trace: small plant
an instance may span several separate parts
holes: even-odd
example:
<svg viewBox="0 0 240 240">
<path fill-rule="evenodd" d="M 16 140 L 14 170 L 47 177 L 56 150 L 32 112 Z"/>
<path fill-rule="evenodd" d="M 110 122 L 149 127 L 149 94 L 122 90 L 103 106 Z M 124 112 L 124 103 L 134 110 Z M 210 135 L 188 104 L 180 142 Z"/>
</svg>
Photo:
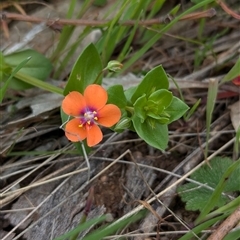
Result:
<svg viewBox="0 0 240 240">
<path fill-rule="evenodd" d="M 240 191 L 239 177 L 240 167 L 240 159 L 235 162 L 228 158 L 215 157 L 215 158 L 211 160 L 210 165 L 206 163 L 192 174 L 190 178 L 196 182 L 190 182 L 178 187 L 178 192 L 182 200 L 182 201 L 186 202 L 186 210 L 195 211 L 200 211 L 200 215 L 198 217 L 195 222 L 196 227 L 192 231 L 196 234 L 205 229 L 206 229 L 216 223 L 220 220 L 224 219 L 230 215 L 240 204 L 240 196 L 237 197 L 233 194 Z M 190 232 L 180 239 L 182 240 L 190 239 L 194 235 Z"/>
<path fill-rule="evenodd" d="M 122 64 L 115 61 L 110 62 L 105 69 L 102 70 L 102 64 L 97 50 L 92 43 L 82 53 L 73 68 L 67 84 L 64 90 L 65 98 L 62 104 L 63 114 L 62 112 L 63 127 L 66 123 L 65 131 L 66 135 L 69 140 L 74 142 L 81 141 L 87 138 L 87 145 L 91 147 L 99 143 L 102 139 L 102 134 L 97 124 L 112 128 L 112 130 L 118 132 L 127 129 L 134 131 L 146 142 L 150 145 L 158 149 L 163 150 L 167 147 L 168 139 L 168 124 L 178 119 L 188 110 L 188 106 L 181 100 L 176 97 L 168 90 L 169 84 L 168 78 L 162 66 L 157 66 L 145 75 L 138 86 L 124 90 L 121 84 L 112 86 L 106 91 L 100 86 L 102 82 L 102 72 L 107 70 L 114 71 L 121 68 Z M 75 117 L 69 122 L 69 116 Z M 115 127 L 113 125 L 117 123 Z"/>
</svg>

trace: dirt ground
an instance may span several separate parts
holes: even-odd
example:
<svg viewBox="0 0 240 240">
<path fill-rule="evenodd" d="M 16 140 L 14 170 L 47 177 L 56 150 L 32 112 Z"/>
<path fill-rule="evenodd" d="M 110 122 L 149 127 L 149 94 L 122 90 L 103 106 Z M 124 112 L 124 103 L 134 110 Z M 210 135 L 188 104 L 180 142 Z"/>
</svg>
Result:
<svg viewBox="0 0 240 240">
<path fill-rule="evenodd" d="M 181 119 L 169 125 L 169 145 L 165 152 L 154 149 L 141 140 L 136 133 L 128 131 L 115 135 L 109 130 L 104 129 L 104 141 L 89 154 L 90 170 L 88 170 L 84 158 L 76 154 L 75 148 L 65 137 L 62 129 L 59 108 L 63 98 L 37 89 L 20 91 L 9 90 L 9 97 L 0 105 L 1 123 L 1 184 L 0 238 L 4 240 L 18 239 L 25 240 L 40 240 L 53 239 L 77 226 L 83 214 L 87 211 L 89 219 L 108 213 L 109 223 L 145 207 L 149 210 L 143 219 L 125 228 L 120 234 L 137 234 L 125 239 L 157 239 L 156 231 L 161 235 L 161 239 L 178 239 L 188 230 L 178 219 L 182 219 L 189 228 L 194 227 L 193 223 L 199 213 L 186 211 L 185 206 L 176 192 L 177 185 L 173 185 L 178 179 L 204 160 L 204 149 L 206 142 L 206 107 L 209 78 L 220 79 L 231 69 L 239 55 L 240 41 L 239 21 L 230 17 L 218 8 L 217 16 L 208 20 L 205 36 L 221 35 L 212 45 L 201 65 L 198 69 L 194 69 L 195 49 L 174 36 L 179 34 L 184 37 L 195 38 L 198 33 L 198 21 L 182 21 L 150 49 L 121 79 L 124 87 L 135 84 L 140 78 L 130 73 L 140 68 L 145 72 L 157 65 L 162 64 L 166 71 L 177 80 L 187 104 L 191 107 L 200 97 L 202 101 L 196 111 L 188 121 Z M 230 82 L 221 86 L 214 111 L 209 142 L 209 155 L 216 153 L 221 156 L 238 157 L 233 155 L 233 144 L 230 144 L 235 135 L 230 106 L 238 101 L 240 89 Z M 17 21 L 9 21 L 9 39 L 3 36 L 2 49 L 8 49 L 20 42 L 26 41 L 23 47 L 31 47 L 48 56 L 60 36 L 58 32 L 40 25 Z M 64 18 L 69 2 L 65 1 L 49 1 L 47 5 L 27 4 L 23 7 L 29 15 Z M 76 58 L 89 41 L 95 41 L 93 33 L 83 42 L 59 79 L 49 79 L 52 83 L 62 87 L 66 84 L 66 79 Z M 89 16 L 100 17 L 108 8 L 109 1 L 104 8 L 93 7 Z M 24 37 L 37 26 L 41 29 L 29 42 Z M 104 79 L 106 87 L 120 79 Z M 178 97 L 179 93 L 172 84 L 170 90 Z M 82 237 L 97 227 L 93 226 L 81 234 Z M 165 11 L 173 6 L 176 1 L 169 1 Z M 137 38 L 134 47 L 140 47 Z M 229 1 L 230 6 L 237 2 Z M 8 11 L 15 11 L 12 6 Z M 206 51 L 200 48 L 200 52 Z"/>
</svg>

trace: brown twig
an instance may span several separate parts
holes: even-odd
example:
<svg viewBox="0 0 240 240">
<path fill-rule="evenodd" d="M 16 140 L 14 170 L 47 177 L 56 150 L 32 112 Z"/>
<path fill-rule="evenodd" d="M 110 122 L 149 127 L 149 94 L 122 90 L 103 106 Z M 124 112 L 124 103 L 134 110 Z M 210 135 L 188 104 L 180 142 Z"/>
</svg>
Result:
<svg viewBox="0 0 240 240">
<path fill-rule="evenodd" d="M 57 19 L 49 18 L 44 18 L 26 15 L 19 14 L 17 13 L 5 12 L 1 12 L 0 14 L 0 18 L 2 21 L 7 19 L 12 20 L 24 21 L 29 22 L 36 23 L 45 22 L 47 23 L 45 24 L 50 26 L 57 23 L 58 24 L 63 25 L 84 26 L 103 26 L 108 24 L 110 20 L 97 20 L 75 19 L 65 19 L 55 18 Z M 212 17 L 217 14 L 216 13 L 215 9 L 212 8 L 205 11 L 192 13 L 185 16 L 180 19 L 181 20 L 193 20 L 203 18 L 207 18 Z M 139 25 L 151 25 L 165 23 L 170 20 L 172 20 L 172 17 L 168 15 L 166 17 L 147 20 L 143 20 L 138 22 Z M 132 26 L 136 24 L 136 20 L 129 20 L 125 21 L 120 21 L 119 24 L 121 25 L 128 26 Z"/>
<path fill-rule="evenodd" d="M 240 220 L 240 207 L 238 207 L 221 225 L 218 228 L 208 239 L 209 240 L 214 240 L 223 239 L 232 228 L 236 226 L 236 225 Z"/>
<path fill-rule="evenodd" d="M 217 1 L 216 1 L 221 7 L 224 11 L 233 17 L 239 20 L 240 20 L 240 15 L 236 13 L 227 6 L 223 1 L 219 0 Z"/>
</svg>

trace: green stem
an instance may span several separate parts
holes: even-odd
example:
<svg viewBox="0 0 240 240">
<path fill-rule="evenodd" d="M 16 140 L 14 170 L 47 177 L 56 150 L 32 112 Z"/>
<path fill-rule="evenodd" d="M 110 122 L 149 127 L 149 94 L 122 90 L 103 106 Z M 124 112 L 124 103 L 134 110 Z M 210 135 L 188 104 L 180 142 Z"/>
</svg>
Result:
<svg viewBox="0 0 240 240">
<path fill-rule="evenodd" d="M 104 69 L 100 71 L 94 82 L 96 84 L 98 81 L 100 77 L 103 73 L 105 71 L 109 69 L 105 68 Z"/>
<path fill-rule="evenodd" d="M 240 197 L 238 197 L 236 198 L 230 202 L 221 207 L 210 213 L 205 217 L 203 221 L 206 221 L 217 216 L 222 214 L 229 213 L 229 216 L 231 212 L 235 211 L 238 206 L 239 206 L 240 202 Z"/>
<path fill-rule="evenodd" d="M 134 112 L 134 108 L 129 106 L 127 106 L 125 107 L 126 111 L 130 112 L 132 115 Z"/>
<path fill-rule="evenodd" d="M 55 86 L 51 84 L 47 83 L 36 78 L 30 76 L 23 73 L 17 72 L 15 75 L 15 77 L 22 81 L 32 85 L 39 88 L 43 89 L 50 92 L 56 93 L 62 95 L 63 95 L 63 89 Z"/>
</svg>

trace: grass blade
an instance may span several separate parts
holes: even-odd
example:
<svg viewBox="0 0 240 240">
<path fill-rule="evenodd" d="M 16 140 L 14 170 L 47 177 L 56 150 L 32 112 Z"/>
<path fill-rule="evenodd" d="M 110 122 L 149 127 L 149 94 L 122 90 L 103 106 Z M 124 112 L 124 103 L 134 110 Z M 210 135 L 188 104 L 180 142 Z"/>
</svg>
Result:
<svg viewBox="0 0 240 240">
<path fill-rule="evenodd" d="M 11 74 L 4 84 L 2 88 L 0 90 L 0 103 L 2 103 L 2 101 L 7 90 L 9 84 L 11 80 L 21 68 L 23 68 L 26 63 L 32 58 L 30 57 L 28 57 L 28 58 L 24 60 L 18 65 L 14 68 Z"/>
</svg>

